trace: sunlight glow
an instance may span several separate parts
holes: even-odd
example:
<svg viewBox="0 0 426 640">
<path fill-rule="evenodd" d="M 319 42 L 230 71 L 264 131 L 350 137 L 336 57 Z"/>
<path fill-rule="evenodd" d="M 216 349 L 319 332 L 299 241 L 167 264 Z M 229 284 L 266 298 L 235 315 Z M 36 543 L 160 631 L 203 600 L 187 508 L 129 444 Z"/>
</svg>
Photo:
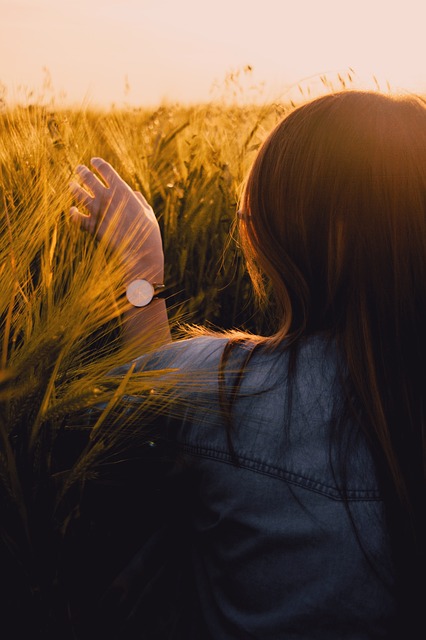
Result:
<svg viewBox="0 0 426 640">
<path fill-rule="evenodd" d="M 193 0 L 93 0 L 76 0 L 71 4 L 48 0 L 0 0 L 0 82 L 7 87 L 9 100 L 24 90 L 37 90 L 39 97 L 50 90 L 67 102 L 102 104 L 155 104 L 165 100 L 186 102 L 205 101 L 226 93 L 247 100 L 274 100 L 293 93 L 292 86 L 310 87 L 311 93 L 321 87 L 320 77 L 324 75 L 334 79 L 352 69 L 351 76 L 359 86 L 375 86 L 374 76 L 383 89 L 388 82 L 393 89 L 420 92 L 426 91 L 424 20 L 426 16 L 426 6 L 422 0 L 407 0 L 403 3 L 390 0 L 298 0 L 265 0 L 259 5 L 240 0 L 216 0 L 208 4 Z M 237 83 L 227 88 L 225 79 L 238 69 Z M 249 75 L 241 72 L 249 65 L 253 70 Z"/>
</svg>

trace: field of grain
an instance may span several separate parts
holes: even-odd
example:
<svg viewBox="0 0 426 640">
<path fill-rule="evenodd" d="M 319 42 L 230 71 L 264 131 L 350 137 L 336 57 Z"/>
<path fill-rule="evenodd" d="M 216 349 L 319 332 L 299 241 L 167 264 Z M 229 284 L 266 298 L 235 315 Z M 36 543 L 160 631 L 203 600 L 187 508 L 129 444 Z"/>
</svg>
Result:
<svg viewBox="0 0 426 640">
<path fill-rule="evenodd" d="M 129 421 L 123 421 L 117 402 L 123 393 L 147 394 L 154 383 L 153 375 L 122 381 L 106 375 L 116 364 L 130 360 L 129 352 L 120 342 L 120 268 L 104 249 L 70 223 L 68 212 L 72 203 L 68 187 L 78 163 L 88 164 L 94 155 L 107 159 L 134 189 L 142 192 L 154 208 L 162 229 L 166 262 L 165 279 L 169 313 L 172 323 L 196 323 L 227 328 L 239 326 L 258 332 L 269 331 L 268 318 L 256 308 L 233 227 L 244 177 L 263 138 L 288 109 L 284 106 L 238 107 L 211 104 L 197 107 L 164 106 L 155 110 L 61 110 L 40 105 L 6 108 L 0 114 L 0 483 L 0 562 L 4 568 L 1 585 L 9 594 L 3 605 L 11 625 L 28 624 L 43 637 L 67 637 L 72 596 L 67 590 L 77 569 L 90 585 L 89 558 L 108 552 L 90 515 L 82 519 L 82 502 L 87 486 L 103 480 L 129 445 Z M 144 403 L 134 417 L 138 424 L 139 442 L 144 440 Z M 101 404 L 98 417 L 88 425 L 86 409 Z M 84 555 L 85 563 L 76 561 L 76 549 L 86 545 L 93 550 Z"/>
</svg>

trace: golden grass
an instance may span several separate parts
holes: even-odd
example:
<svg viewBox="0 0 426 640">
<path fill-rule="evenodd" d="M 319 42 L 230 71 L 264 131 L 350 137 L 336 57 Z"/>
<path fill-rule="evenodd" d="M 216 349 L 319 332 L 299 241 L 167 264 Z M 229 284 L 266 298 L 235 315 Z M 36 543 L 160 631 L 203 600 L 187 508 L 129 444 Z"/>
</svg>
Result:
<svg viewBox="0 0 426 640">
<path fill-rule="evenodd" d="M 38 608 L 47 608 L 46 618 L 55 617 L 51 589 L 65 580 L 57 562 L 80 511 L 81 491 L 110 465 L 117 464 L 131 448 L 141 446 L 149 437 L 143 427 L 147 418 L 146 406 L 152 386 L 171 385 L 159 374 L 137 374 L 120 380 L 108 374 L 116 366 L 131 360 L 133 346 L 120 343 L 120 298 L 122 273 L 116 259 L 71 224 L 67 215 L 72 202 L 67 188 L 77 164 L 88 164 L 92 156 L 101 156 L 111 162 L 135 190 L 142 191 L 157 212 L 163 234 L 166 259 L 165 279 L 171 319 L 231 327 L 245 323 L 249 329 L 262 330 L 264 322 L 253 306 L 248 279 L 238 249 L 228 241 L 245 172 L 267 132 L 286 109 L 280 105 L 224 109 L 214 105 L 193 108 L 163 107 L 155 111 L 133 110 L 101 112 L 86 110 L 58 110 L 37 105 L 4 109 L 0 116 L 0 499 L 0 558 L 6 565 L 2 586 L 13 576 L 20 576 L 9 603 L 36 601 Z M 120 402 L 123 393 L 139 395 L 141 401 L 128 419 Z M 80 443 L 71 452 L 60 450 L 74 432 Z M 93 416 L 86 411 L 96 406 Z"/>
</svg>

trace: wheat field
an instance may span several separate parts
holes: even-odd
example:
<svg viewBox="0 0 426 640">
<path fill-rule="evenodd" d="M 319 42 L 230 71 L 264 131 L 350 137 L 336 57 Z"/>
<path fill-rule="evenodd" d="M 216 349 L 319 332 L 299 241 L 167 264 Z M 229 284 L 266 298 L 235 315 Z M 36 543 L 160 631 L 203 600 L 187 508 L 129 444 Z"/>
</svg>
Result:
<svg viewBox="0 0 426 640">
<path fill-rule="evenodd" d="M 62 109 L 39 105 L 4 107 L 0 115 L 0 343 L 0 561 L 3 567 L 1 585 L 5 596 L 0 601 L 3 618 L 17 636 L 29 626 L 33 637 L 84 637 L 75 630 L 76 576 L 97 588 L 92 576 L 99 572 L 100 558 L 110 551 L 102 527 L 84 507 L 86 493 L 105 480 L 127 450 L 146 444 L 144 401 L 130 423 L 120 416 L 119 398 L 126 392 L 148 397 L 156 374 L 132 376 L 123 381 L 107 375 L 116 365 L 129 361 L 132 346 L 124 347 L 120 339 L 120 267 L 89 237 L 76 229 L 67 218 L 72 203 L 68 188 L 77 164 L 88 164 L 94 155 L 107 159 L 134 189 L 142 192 L 155 209 L 162 230 L 165 255 L 165 294 L 173 327 L 189 322 L 225 328 L 240 326 L 259 333 L 269 331 L 268 318 L 256 308 L 234 230 L 235 216 L 245 175 L 263 138 L 290 107 L 274 104 L 258 107 L 238 107 L 213 104 L 195 107 L 163 106 L 155 110 L 133 109 L 116 110 Z M 88 422 L 87 411 L 98 406 L 96 417 Z M 76 550 L 87 546 L 84 562 Z"/>
</svg>

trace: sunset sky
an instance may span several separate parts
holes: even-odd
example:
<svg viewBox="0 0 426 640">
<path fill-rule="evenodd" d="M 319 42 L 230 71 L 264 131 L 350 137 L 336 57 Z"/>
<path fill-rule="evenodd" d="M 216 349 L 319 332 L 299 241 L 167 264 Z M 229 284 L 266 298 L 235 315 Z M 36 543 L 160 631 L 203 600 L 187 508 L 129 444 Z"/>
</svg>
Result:
<svg viewBox="0 0 426 640">
<path fill-rule="evenodd" d="M 7 99 L 11 101 L 24 93 L 22 86 L 40 96 L 49 77 L 55 94 L 64 102 L 109 105 L 136 104 L 153 105 L 165 100 L 187 102 L 210 100 L 225 90 L 224 80 L 227 74 L 249 65 L 254 69 L 247 80 L 243 94 L 246 100 L 262 93 L 262 99 L 281 99 L 290 93 L 289 87 L 302 83 L 315 89 L 320 75 L 326 74 L 331 80 L 353 68 L 359 87 L 371 83 L 374 74 L 384 87 L 387 80 L 392 88 L 426 93 L 426 0 L 259 0 L 212 0 L 95 0 L 0 0 L 0 84 L 7 86 Z"/>
</svg>

